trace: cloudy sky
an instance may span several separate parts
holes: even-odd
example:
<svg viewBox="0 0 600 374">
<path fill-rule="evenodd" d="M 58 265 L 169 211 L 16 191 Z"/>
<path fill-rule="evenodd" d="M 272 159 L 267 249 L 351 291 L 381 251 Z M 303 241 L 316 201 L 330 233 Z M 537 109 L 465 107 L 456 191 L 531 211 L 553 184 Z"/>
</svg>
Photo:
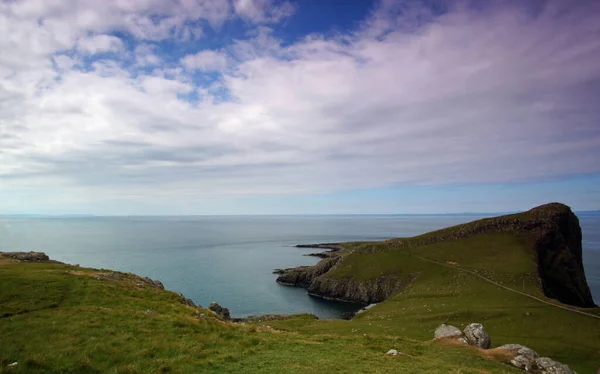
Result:
<svg viewBox="0 0 600 374">
<path fill-rule="evenodd" d="M 562 201 L 581 211 L 600 208 L 600 2 L 580 0 L 449 1 L 437 0 L 362 1 L 332 0 L 0 0 L 0 213 L 82 213 L 116 215 L 143 214 L 254 214 L 491 212 L 520 210 L 551 201 Z"/>
</svg>

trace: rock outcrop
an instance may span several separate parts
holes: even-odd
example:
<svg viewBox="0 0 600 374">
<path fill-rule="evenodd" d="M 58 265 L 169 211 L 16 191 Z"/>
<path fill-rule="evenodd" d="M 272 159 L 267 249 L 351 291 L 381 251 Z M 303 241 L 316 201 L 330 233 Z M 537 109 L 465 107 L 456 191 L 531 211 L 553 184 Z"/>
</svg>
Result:
<svg viewBox="0 0 600 374">
<path fill-rule="evenodd" d="M 49 261 L 49 256 L 42 252 L 37 252 L 31 251 L 29 252 L 0 252 L 0 256 L 1 255 L 23 261 L 38 262 Z"/>
<path fill-rule="evenodd" d="M 564 303 L 580 307 L 596 307 L 586 280 L 582 260 L 581 231 L 578 219 L 568 206 L 558 203 L 549 203 L 522 213 L 480 220 L 433 232 L 423 236 L 407 239 L 390 239 L 386 244 L 394 248 L 407 249 L 442 241 L 459 239 L 490 232 L 524 232 L 532 234 L 538 273 L 542 290 L 546 296 L 556 299 Z M 382 302 L 413 281 L 414 276 L 404 277 L 402 282 L 393 275 L 383 274 L 377 278 L 357 280 L 352 277 L 338 278 L 330 275 L 330 271 L 343 262 L 346 255 L 338 244 L 331 244 L 298 246 L 300 247 L 315 247 L 336 250 L 336 255 L 322 259 L 316 266 L 306 266 L 290 269 L 277 269 L 277 282 L 284 285 L 305 287 L 310 295 L 366 304 Z M 366 246 L 353 249 L 364 253 L 375 250 L 374 246 Z"/>
<path fill-rule="evenodd" d="M 228 309 L 223 307 L 217 303 L 213 302 L 210 304 L 208 309 L 212 311 L 217 315 L 223 320 L 227 321 L 231 320 L 230 313 Z"/>
</svg>

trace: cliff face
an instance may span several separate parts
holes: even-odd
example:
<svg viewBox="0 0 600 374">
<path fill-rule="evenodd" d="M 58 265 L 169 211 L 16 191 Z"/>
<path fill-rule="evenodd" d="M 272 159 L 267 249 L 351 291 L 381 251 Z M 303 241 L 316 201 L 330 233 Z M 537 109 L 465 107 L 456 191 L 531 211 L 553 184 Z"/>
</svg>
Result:
<svg viewBox="0 0 600 374">
<path fill-rule="evenodd" d="M 541 232 L 535 244 L 538 266 L 538 272 L 543 290 L 545 295 L 558 300 L 566 304 L 582 307 L 595 307 L 585 276 L 582 260 L 582 234 L 578 219 L 568 208 L 555 211 L 548 223 Z"/>
<path fill-rule="evenodd" d="M 568 206 L 558 203 L 543 205 L 523 213 L 480 220 L 456 226 L 408 239 L 393 239 L 386 242 L 390 248 L 411 248 L 443 241 L 456 240 L 490 232 L 510 232 L 531 234 L 534 239 L 533 249 L 536 257 L 538 274 L 543 292 L 547 297 L 554 298 L 564 303 L 580 307 L 595 307 L 585 276 L 582 261 L 581 231 L 578 219 Z M 276 280 L 281 284 L 305 287 L 311 295 L 367 304 L 383 301 L 396 293 L 412 281 L 417 274 L 409 274 L 400 278 L 390 274 L 359 281 L 352 277 L 337 278 L 329 274 L 343 262 L 343 257 L 350 254 L 342 252 L 337 257 L 324 259 L 315 266 L 288 269 Z M 364 254 L 374 247 L 354 248 Z"/>
</svg>

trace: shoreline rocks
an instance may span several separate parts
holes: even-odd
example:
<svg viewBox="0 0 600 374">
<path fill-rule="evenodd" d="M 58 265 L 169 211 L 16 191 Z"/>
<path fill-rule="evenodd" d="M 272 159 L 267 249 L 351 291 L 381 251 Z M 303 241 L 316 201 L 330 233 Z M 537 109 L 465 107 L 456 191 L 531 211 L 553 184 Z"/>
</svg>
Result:
<svg viewBox="0 0 600 374">
<path fill-rule="evenodd" d="M 212 311 L 223 320 L 226 321 L 230 321 L 231 319 L 229 309 L 223 307 L 217 303 L 213 302 L 209 305 L 208 309 Z"/>
<path fill-rule="evenodd" d="M 40 262 L 49 261 L 49 256 L 43 252 L 39 252 L 31 251 L 29 252 L 0 252 L 0 255 L 22 261 L 36 262 Z"/>
</svg>

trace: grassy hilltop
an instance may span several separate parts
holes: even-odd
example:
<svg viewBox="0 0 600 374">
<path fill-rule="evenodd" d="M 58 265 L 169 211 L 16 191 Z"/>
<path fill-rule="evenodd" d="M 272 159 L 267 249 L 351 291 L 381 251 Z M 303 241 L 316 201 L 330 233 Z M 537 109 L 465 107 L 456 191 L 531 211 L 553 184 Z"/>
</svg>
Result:
<svg viewBox="0 0 600 374">
<path fill-rule="evenodd" d="M 567 364 L 580 373 L 594 373 L 600 366 L 600 318 L 599 308 L 580 308 L 561 303 L 545 287 L 565 295 L 585 294 L 585 290 L 555 288 L 552 276 L 540 277 L 540 265 L 551 267 L 568 261 L 568 254 L 540 261 L 540 245 L 552 246 L 560 241 L 548 225 L 534 225 L 535 222 L 550 222 L 546 213 L 536 211 L 458 226 L 412 238 L 373 243 L 345 243 L 331 266 L 326 258 L 317 272 L 323 279 L 317 291 L 340 285 L 361 285 L 379 288 L 377 292 L 352 292 L 348 295 L 380 297 L 385 300 L 351 320 L 318 320 L 309 315 L 299 315 L 286 319 L 260 322 L 236 323 L 221 321 L 209 311 L 187 305 L 181 295 L 150 286 L 139 288 L 140 278 L 131 274 L 105 275 L 110 271 L 80 268 L 53 262 L 27 263 L 0 256 L 0 371 L 9 373 L 26 372 L 54 373 L 67 372 L 93 373 L 212 372 L 305 372 L 502 373 L 520 372 L 490 352 L 432 341 L 433 331 L 441 322 L 461 327 L 472 322 L 482 322 L 490 335 L 494 347 L 507 343 L 524 344 L 545 355 Z M 560 279 L 577 282 L 582 281 L 567 272 Z M 403 352 L 398 356 L 385 356 L 390 348 Z M 515 230 L 498 229 L 511 221 Z M 302 281 L 311 290 L 305 275 Z"/>
</svg>

